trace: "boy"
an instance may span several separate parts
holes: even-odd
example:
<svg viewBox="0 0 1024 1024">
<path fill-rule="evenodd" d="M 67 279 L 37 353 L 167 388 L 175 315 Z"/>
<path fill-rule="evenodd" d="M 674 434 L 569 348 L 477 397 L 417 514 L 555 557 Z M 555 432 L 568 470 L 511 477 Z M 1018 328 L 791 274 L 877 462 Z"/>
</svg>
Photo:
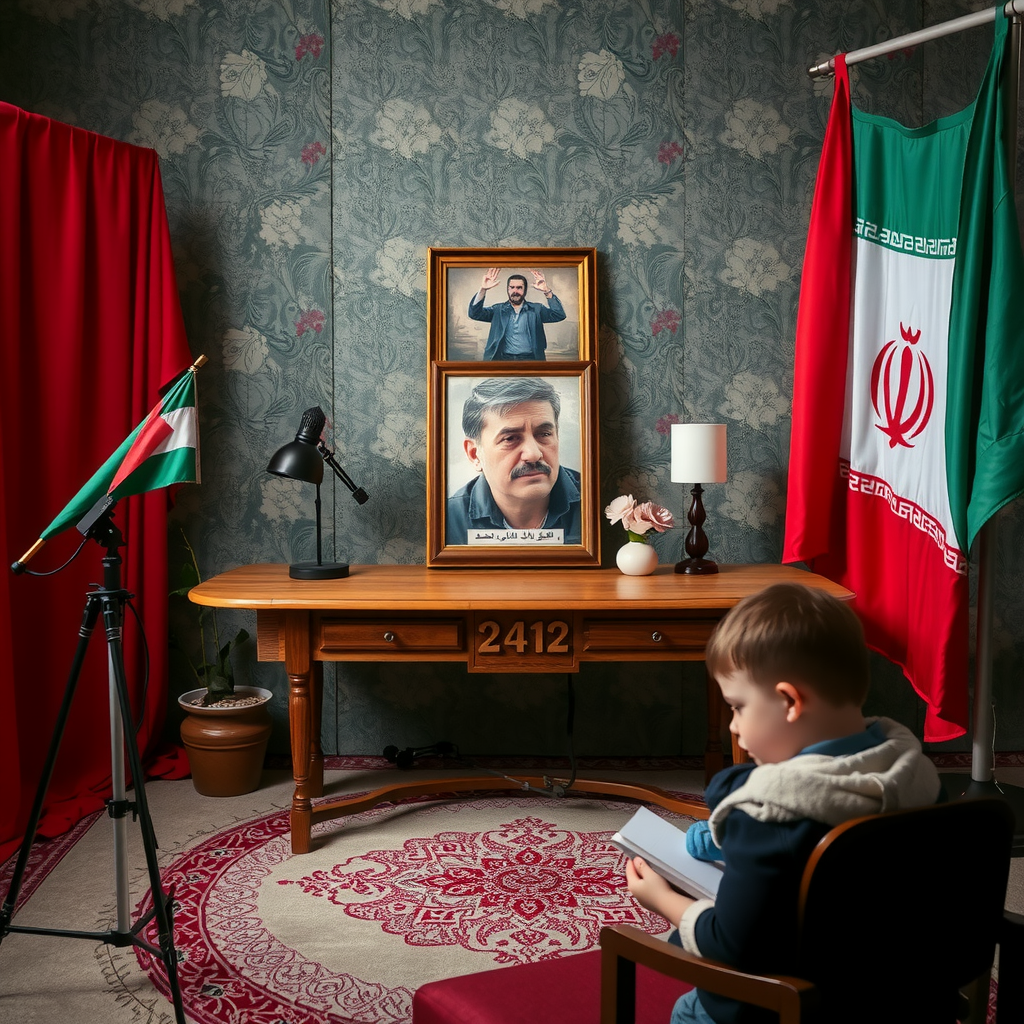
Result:
<svg viewBox="0 0 1024 1024">
<path fill-rule="evenodd" d="M 628 888 L 643 906 L 679 926 L 679 941 L 686 950 L 751 972 L 793 974 L 797 964 L 797 902 L 802 871 L 814 846 L 833 827 L 853 817 L 938 802 L 941 788 L 939 776 L 911 731 L 889 719 L 864 719 L 861 710 L 869 689 L 869 657 L 859 620 L 850 607 L 823 592 L 794 584 L 777 584 L 738 603 L 722 620 L 708 644 L 705 661 L 732 712 L 730 730 L 753 761 L 726 769 L 710 781 L 705 796 L 712 813 L 708 822 L 698 822 L 686 832 L 690 853 L 726 863 L 716 901 L 695 900 L 675 890 L 639 857 L 626 864 Z M 729 1024 L 776 1019 L 773 1014 L 695 989 L 680 998 L 673 1011 L 672 1024 Z"/>
</svg>

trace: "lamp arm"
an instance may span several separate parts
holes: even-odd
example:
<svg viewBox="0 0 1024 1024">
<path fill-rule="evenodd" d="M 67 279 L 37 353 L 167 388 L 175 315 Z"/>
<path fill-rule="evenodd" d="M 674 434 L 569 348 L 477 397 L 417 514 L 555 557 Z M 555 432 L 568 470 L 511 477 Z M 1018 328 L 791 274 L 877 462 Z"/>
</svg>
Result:
<svg viewBox="0 0 1024 1024">
<path fill-rule="evenodd" d="M 325 461 L 346 486 L 361 505 L 369 498 L 366 492 L 356 485 L 336 460 L 333 453 L 322 440 L 317 443 L 317 449 Z"/>
</svg>

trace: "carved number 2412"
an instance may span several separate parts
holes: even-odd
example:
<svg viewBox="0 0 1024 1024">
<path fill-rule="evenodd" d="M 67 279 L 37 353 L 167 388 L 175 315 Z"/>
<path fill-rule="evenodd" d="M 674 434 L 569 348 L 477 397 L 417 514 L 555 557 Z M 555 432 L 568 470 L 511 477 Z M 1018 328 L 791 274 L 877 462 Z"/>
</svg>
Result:
<svg viewBox="0 0 1024 1024">
<path fill-rule="evenodd" d="M 514 649 L 517 654 L 534 653 L 538 654 L 545 653 L 552 654 L 569 652 L 566 640 L 569 633 L 569 625 L 564 621 L 556 620 L 546 623 L 539 620 L 528 625 L 521 620 L 514 621 L 503 639 L 499 640 L 502 628 L 499 623 L 493 620 L 487 620 L 478 625 L 478 630 L 483 636 L 478 648 L 479 654 L 501 654 L 501 646 Z M 545 633 L 549 635 L 545 645 Z"/>
</svg>

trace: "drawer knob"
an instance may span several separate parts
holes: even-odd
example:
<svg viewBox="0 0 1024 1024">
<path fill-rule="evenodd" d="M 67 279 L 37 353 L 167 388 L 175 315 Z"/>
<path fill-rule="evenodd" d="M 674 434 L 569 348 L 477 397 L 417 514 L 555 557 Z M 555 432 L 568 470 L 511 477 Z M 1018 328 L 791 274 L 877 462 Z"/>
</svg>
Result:
<svg viewBox="0 0 1024 1024">
<path fill-rule="evenodd" d="M 662 641 L 663 635 L 658 631 L 654 631 L 651 636 L 652 642 L 658 643 Z"/>
<path fill-rule="evenodd" d="M 383 637 L 384 641 L 388 643 L 393 643 L 395 640 L 395 634 L 390 631 L 386 631 Z"/>
</svg>

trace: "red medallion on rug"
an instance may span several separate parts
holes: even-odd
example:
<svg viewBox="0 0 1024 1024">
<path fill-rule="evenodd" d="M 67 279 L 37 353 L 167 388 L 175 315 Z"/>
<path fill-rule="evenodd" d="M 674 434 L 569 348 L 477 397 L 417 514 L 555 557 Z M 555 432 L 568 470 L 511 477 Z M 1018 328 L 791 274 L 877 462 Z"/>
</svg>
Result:
<svg viewBox="0 0 1024 1024">
<path fill-rule="evenodd" d="M 410 1020 L 412 991 L 424 982 L 505 964 L 534 962 L 595 948 L 601 926 L 626 921 L 655 934 L 665 932 L 664 922 L 640 908 L 625 888 L 623 857 L 608 840 L 635 808 L 629 804 L 581 798 L 554 801 L 497 796 L 484 800 L 415 803 L 379 808 L 316 828 L 312 853 L 291 855 L 287 812 L 280 812 L 224 830 L 189 851 L 164 872 L 165 889 L 174 886 L 174 931 L 185 1012 L 199 1024 L 220 1024 L 243 1020 L 248 1024 L 398 1024 Z M 162 965 L 142 949 L 138 960 L 160 990 L 168 992 Z"/>
<path fill-rule="evenodd" d="M 383 931 L 402 936 L 408 945 L 447 945 L 490 954 L 500 964 L 530 962 L 593 947 L 603 925 L 625 921 L 640 924 L 646 916 L 626 895 L 622 856 L 608 841 L 608 833 L 580 834 L 561 829 L 538 817 L 523 817 L 486 832 L 445 832 L 431 837 L 408 839 L 399 850 L 371 850 L 361 860 L 370 866 L 353 867 L 350 861 L 291 883 L 342 908 L 352 917 L 379 922 Z M 352 905 L 349 897 L 352 892 L 372 897 L 368 902 Z"/>
</svg>

